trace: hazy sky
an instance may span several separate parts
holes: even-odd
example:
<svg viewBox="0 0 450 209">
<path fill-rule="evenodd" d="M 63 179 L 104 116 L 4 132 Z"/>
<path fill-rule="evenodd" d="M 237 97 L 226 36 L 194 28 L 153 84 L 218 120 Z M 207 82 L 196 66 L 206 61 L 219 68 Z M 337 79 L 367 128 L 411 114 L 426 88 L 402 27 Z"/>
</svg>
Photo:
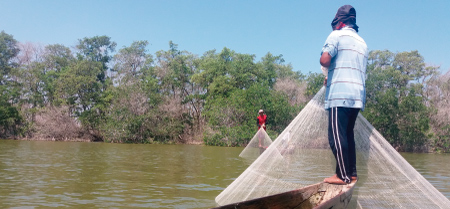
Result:
<svg viewBox="0 0 450 209">
<path fill-rule="evenodd" d="M 304 1 L 226 0 L 94 0 L 0 0 L 0 28 L 20 42 L 38 43 L 43 45 L 52 44 L 62 44 L 69 47 L 75 46 L 77 40 L 86 37 L 106 35 L 118 44 L 117 50 L 125 46 L 129 46 L 133 41 L 144 40 L 149 41 L 148 52 L 152 54 L 160 50 L 169 50 L 169 40 L 178 44 L 178 48 L 201 56 L 204 52 L 215 49 L 219 52 L 225 47 L 240 53 L 256 55 L 256 61 L 269 52 L 275 55 L 282 54 L 287 64 L 291 63 L 294 69 L 303 73 L 320 72 L 319 58 L 322 45 L 331 31 L 330 24 L 338 8 L 343 5 L 349 4 L 356 8 L 357 16 L 357 23 L 360 28 L 359 34 L 364 38 L 370 50 L 388 50 L 395 52 L 418 50 L 428 65 L 441 65 L 441 71 L 450 70 L 450 0 L 433 0 L 429 1 L 411 0 L 342 1 L 334 0 Z"/>
</svg>

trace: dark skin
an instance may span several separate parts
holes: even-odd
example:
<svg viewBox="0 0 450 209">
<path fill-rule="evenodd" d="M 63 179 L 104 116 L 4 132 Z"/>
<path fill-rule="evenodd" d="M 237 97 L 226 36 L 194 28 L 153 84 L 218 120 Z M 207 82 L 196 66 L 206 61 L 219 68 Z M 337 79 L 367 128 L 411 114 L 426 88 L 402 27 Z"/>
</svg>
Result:
<svg viewBox="0 0 450 209">
<path fill-rule="evenodd" d="M 332 57 L 331 56 L 328 52 L 324 52 L 324 54 L 323 52 L 320 58 L 320 64 L 324 67 L 328 68 L 330 66 Z M 345 25 L 345 24 L 341 22 L 339 22 L 336 28 L 336 30 L 338 30 L 346 26 Z M 326 85 L 327 83 L 327 76 L 324 81 L 324 84 L 322 85 Z"/>
</svg>

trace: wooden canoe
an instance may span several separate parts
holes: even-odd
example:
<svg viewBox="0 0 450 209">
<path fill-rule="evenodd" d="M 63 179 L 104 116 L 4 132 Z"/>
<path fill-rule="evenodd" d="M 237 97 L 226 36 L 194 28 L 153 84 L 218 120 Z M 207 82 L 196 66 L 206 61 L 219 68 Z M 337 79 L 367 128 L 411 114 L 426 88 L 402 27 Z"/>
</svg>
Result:
<svg viewBox="0 0 450 209">
<path fill-rule="evenodd" d="M 357 181 L 355 180 L 347 185 L 337 185 L 326 183 L 319 183 L 295 190 L 259 198 L 231 204 L 217 207 L 214 209 L 331 209 L 329 208 L 338 209 L 339 208 L 346 209 L 351 199 L 354 186 Z"/>
</svg>

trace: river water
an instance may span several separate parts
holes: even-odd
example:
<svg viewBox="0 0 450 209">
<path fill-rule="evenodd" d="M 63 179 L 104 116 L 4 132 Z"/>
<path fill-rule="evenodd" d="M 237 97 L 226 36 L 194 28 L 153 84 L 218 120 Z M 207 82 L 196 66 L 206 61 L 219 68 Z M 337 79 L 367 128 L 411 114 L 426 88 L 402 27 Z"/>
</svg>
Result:
<svg viewBox="0 0 450 209">
<path fill-rule="evenodd" d="M 245 170 L 248 165 L 238 155 L 244 148 L 232 148 L 195 145 L 154 145 L 69 142 L 24 141 L 0 140 L 0 208 L 46 208 L 59 207 L 84 208 L 207 208 L 216 206 L 214 199 L 217 195 Z M 406 160 L 414 167 L 432 184 L 448 198 L 450 198 L 450 168 L 447 164 L 450 160 L 450 154 L 420 154 L 402 153 Z"/>
</svg>

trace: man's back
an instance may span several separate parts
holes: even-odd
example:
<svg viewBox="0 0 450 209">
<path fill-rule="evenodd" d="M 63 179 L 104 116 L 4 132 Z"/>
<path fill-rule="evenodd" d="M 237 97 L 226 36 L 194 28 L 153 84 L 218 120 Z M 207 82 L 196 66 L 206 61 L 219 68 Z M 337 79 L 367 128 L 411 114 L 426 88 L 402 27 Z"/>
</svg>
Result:
<svg viewBox="0 0 450 209">
<path fill-rule="evenodd" d="M 335 30 L 330 34 L 324 47 L 328 50 L 329 54 L 333 57 L 330 65 L 328 69 L 328 77 L 325 107 L 327 109 L 331 107 L 346 107 L 363 109 L 365 104 L 365 76 L 368 54 L 368 49 L 366 43 L 358 34 L 355 30 L 349 27 L 346 27 L 339 30 Z"/>
</svg>

